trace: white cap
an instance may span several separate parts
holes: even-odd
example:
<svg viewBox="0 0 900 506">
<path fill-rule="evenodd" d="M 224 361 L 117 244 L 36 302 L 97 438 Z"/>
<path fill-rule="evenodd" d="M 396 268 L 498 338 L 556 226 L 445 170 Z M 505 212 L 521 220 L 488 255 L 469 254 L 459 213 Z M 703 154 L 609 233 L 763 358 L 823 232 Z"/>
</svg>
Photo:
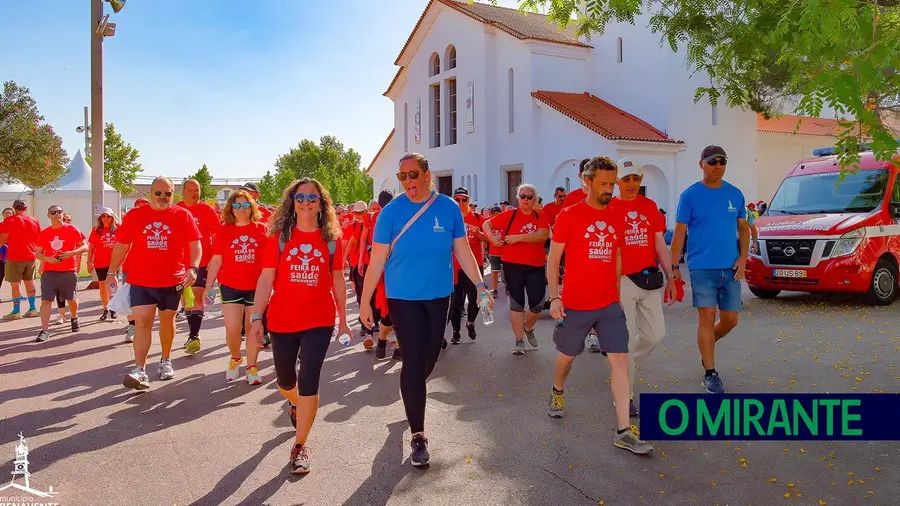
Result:
<svg viewBox="0 0 900 506">
<path fill-rule="evenodd" d="M 366 203 L 360 200 L 354 204 L 353 212 L 365 212 L 367 211 L 367 207 Z"/>
<path fill-rule="evenodd" d="M 623 158 L 617 162 L 618 168 L 618 177 L 622 178 L 629 175 L 636 175 L 642 177 L 643 175 L 643 166 L 636 165 L 630 158 Z"/>
</svg>

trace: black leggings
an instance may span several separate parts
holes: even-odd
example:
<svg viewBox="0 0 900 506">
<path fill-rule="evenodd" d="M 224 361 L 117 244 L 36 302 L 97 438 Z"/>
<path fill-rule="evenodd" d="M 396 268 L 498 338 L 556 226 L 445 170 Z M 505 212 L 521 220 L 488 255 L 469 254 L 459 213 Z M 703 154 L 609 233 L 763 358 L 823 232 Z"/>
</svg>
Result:
<svg viewBox="0 0 900 506">
<path fill-rule="evenodd" d="M 470 323 L 475 323 L 479 309 L 477 295 L 477 291 L 475 286 L 463 270 L 459 270 L 457 274 L 457 284 L 455 285 L 450 304 L 450 322 L 454 332 L 459 332 L 461 327 L 462 309 L 465 299 L 468 298 L 467 313 L 467 321 Z"/>
<path fill-rule="evenodd" d="M 506 284 L 509 294 L 510 312 L 523 312 L 527 306 L 532 313 L 541 313 L 544 308 L 544 300 L 546 292 L 546 275 L 545 268 L 506 262 L 502 262 L 506 280 Z M 526 306 L 526 293 L 528 302 Z"/>
<path fill-rule="evenodd" d="M 279 387 L 285 390 L 292 390 L 299 385 L 299 396 L 312 396 L 318 393 L 320 374 L 333 333 L 333 327 L 328 327 L 318 327 L 298 332 L 284 333 L 271 332 L 273 360 Z M 297 363 L 298 355 L 300 360 L 299 369 Z"/>
<path fill-rule="evenodd" d="M 441 350 L 450 296 L 429 300 L 414 300 L 388 299 L 389 310 L 398 342 L 403 354 L 403 359 L 400 377 L 402 398 L 412 434 L 424 431 L 426 395 L 426 381 L 433 370 Z"/>
</svg>

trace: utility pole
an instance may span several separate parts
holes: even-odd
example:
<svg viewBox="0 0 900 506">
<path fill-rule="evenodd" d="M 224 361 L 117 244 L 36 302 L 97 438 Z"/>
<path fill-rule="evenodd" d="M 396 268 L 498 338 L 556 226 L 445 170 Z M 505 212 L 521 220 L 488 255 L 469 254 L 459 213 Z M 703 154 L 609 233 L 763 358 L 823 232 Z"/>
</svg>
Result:
<svg viewBox="0 0 900 506">
<path fill-rule="evenodd" d="M 85 144 L 84 153 L 86 157 L 90 151 L 90 128 L 89 107 L 85 106 L 84 109 L 84 124 L 83 126 L 84 130 Z"/>
<path fill-rule="evenodd" d="M 102 49 L 104 34 L 99 28 L 103 14 L 103 8 L 104 0 L 91 0 L 91 109 L 92 117 L 91 147 L 92 169 L 92 193 L 93 216 L 99 216 L 104 206 L 104 131 L 103 108 L 103 53 Z"/>
</svg>

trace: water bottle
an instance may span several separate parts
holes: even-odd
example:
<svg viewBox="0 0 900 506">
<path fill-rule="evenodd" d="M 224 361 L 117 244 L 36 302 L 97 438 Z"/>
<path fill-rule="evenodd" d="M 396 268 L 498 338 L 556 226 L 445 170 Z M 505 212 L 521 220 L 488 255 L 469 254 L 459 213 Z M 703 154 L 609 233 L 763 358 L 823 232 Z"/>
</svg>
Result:
<svg viewBox="0 0 900 506">
<path fill-rule="evenodd" d="M 344 333 L 339 336 L 338 340 L 342 345 L 344 347 L 349 347 L 351 338 L 349 334 L 345 333 Z"/>
<path fill-rule="evenodd" d="M 203 299 L 205 309 L 208 310 L 214 306 L 216 302 L 216 294 L 214 290 L 212 290 L 207 293 L 207 296 Z"/>
<path fill-rule="evenodd" d="M 483 323 L 486 325 L 491 325 L 494 321 L 493 313 L 490 307 L 490 301 L 487 296 L 482 296 L 479 306 L 482 317 Z"/>
</svg>

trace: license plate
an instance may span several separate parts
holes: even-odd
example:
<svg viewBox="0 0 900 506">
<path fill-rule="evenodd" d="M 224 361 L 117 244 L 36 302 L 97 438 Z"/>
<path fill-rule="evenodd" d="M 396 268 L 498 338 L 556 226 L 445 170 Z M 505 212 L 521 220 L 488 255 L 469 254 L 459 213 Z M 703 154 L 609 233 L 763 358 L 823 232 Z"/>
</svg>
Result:
<svg viewBox="0 0 900 506">
<path fill-rule="evenodd" d="M 807 271 L 803 270 L 789 269 L 774 269 L 773 275 L 776 277 L 797 278 L 803 278 L 807 277 Z"/>
</svg>

